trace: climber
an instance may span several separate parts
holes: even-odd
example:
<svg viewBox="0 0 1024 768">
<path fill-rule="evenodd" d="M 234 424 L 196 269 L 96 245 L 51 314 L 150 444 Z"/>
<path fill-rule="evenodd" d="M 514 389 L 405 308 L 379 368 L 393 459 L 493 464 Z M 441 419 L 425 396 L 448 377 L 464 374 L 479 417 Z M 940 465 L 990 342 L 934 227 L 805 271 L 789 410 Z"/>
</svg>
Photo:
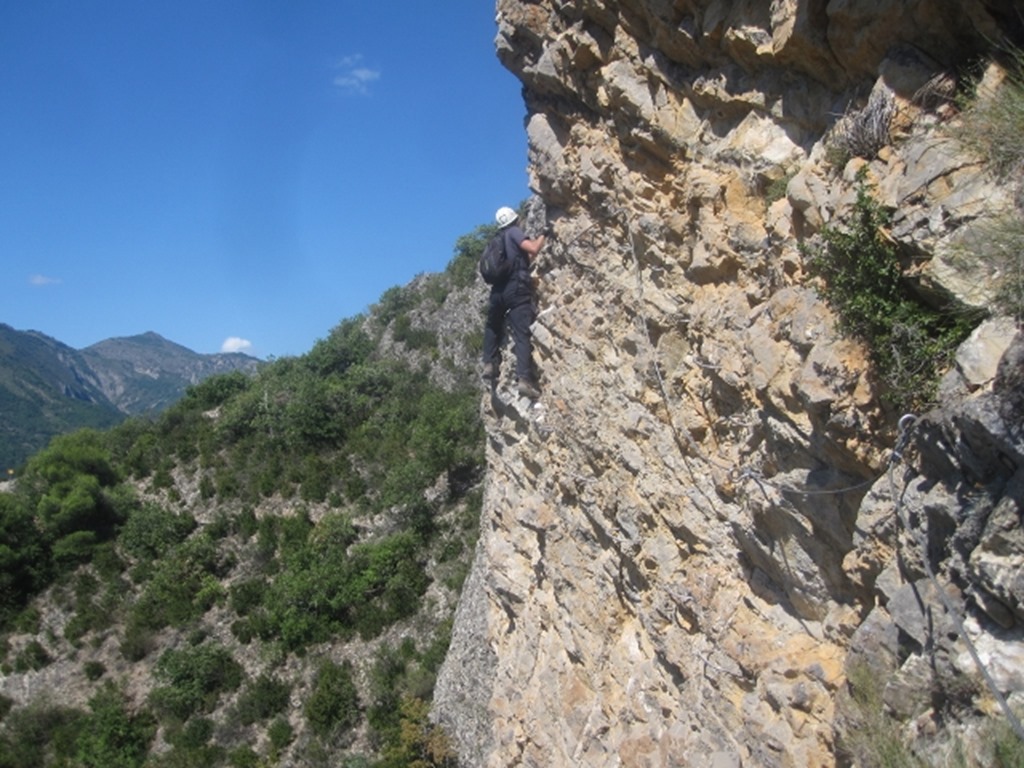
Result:
<svg viewBox="0 0 1024 768">
<path fill-rule="evenodd" d="M 510 207 L 500 207 L 496 213 L 495 218 L 504 240 L 507 257 L 513 260 L 515 265 L 510 278 L 505 283 L 492 285 L 490 294 L 484 333 L 482 376 L 495 387 L 499 374 L 506 323 L 512 327 L 519 394 L 532 399 L 541 397 L 533 371 L 531 333 L 530 328 L 535 318 L 535 314 L 530 271 L 532 259 L 536 257 L 545 243 L 545 234 L 529 239 L 517 224 L 518 214 Z"/>
</svg>

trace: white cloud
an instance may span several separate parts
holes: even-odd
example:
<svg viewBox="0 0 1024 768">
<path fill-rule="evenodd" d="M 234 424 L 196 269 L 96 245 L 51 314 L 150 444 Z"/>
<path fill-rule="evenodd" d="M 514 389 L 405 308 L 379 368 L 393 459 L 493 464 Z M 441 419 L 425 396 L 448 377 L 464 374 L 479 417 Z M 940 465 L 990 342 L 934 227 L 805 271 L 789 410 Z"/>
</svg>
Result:
<svg viewBox="0 0 1024 768">
<path fill-rule="evenodd" d="M 29 283 L 34 286 L 44 286 L 61 283 L 59 279 L 45 276 L 41 274 L 33 274 L 29 276 Z"/>
<path fill-rule="evenodd" d="M 234 353 L 243 351 L 251 348 L 252 344 L 249 340 L 238 337 L 229 337 L 221 344 L 221 353 Z"/>
<path fill-rule="evenodd" d="M 362 54 L 343 57 L 336 65 L 338 72 L 333 81 L 337 87 L 351 92 L 366 93 L 368 84 L 380 79 L 380 72 L 362 65 Z"/>
</svg>

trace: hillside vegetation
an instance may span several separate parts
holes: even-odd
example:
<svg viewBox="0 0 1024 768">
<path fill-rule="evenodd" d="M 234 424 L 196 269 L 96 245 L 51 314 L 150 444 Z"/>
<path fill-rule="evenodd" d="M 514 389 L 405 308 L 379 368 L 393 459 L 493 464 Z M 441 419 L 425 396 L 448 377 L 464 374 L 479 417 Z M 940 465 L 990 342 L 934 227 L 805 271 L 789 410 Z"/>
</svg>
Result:
<svg viewBox="0 0 1024 768">
<path fill-rule="evenodd" d="M 8 492 L 0 493 L 0 621 L 4 675 L 0 688 L 0 766 L 259 766 L 279 764 L 373 766 L 446 764 L 448 749 L 425 719 L 435 673 L 447 647 L 454 605 L 472 553 L 480 507 L 483 452 L 473 335 L 482 321 L 474 261 L 490 229 L 483 227 L 458 241 L 455 256 L 443 274 L 423 276 L 407 287 L 390 289 L 368 314 L 344 320 L 304 356 L 277 360 L 252 377 L 239 372 L 208 378 L 153 422 L 132 420 L 107 431 L 85 430 L 57 438 L 31 459 Z"/>
<path fill-rule="evenodd" d="M 108 339 L 79 351 L 36 331 L 20 331 L 0 322 L 0 471 L 15 470 L 25 463 L 29 456 L 45 447 L 52 437 L 82 428 L 108 429 L 130 416 L 152 416 L 183 397 L 186 389 L 212 375 L 234 371 L 253 372 L 261 363 L 255 358 L 239 353 L 199 354 L 150 332 L 130 337 Z"/>
</svg>

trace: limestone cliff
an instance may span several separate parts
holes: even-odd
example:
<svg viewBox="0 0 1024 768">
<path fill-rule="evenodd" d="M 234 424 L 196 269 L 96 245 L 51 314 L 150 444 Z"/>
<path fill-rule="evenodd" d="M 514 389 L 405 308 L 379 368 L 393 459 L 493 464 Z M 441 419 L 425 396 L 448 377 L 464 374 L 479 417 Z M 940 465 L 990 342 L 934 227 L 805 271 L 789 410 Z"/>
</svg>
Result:
<svg viewBox="0 0 1024 768">
<path fill-rule="evenodd" d="M 535 405 L 515 397 L 505 384 L 482 403 L 488 414 L 488 487 L 475 566 L 463 595 L 434 710 L 470 766 L 827 766 L 849 764 L 858 727 L 848 696 L 855 670 L 879 680 L 887 713 L 924 757 L 953 743 L 983 761 L 987 716 L 1024 698 L 1024 540 L 1020 525 L 1024 487 L 1024 342 L 1013 319 L 993 317 L 978 328 L 943 381 L 941 407 L 911 416 L 889 409 L 861 344 L 841 336 L 798 247 L 850 209 L 860 168 L 895 215 L 890 232 L 922 294 L 977 308 L 989 305 L 988 281 L 948 255 L 990 212 L 1014 207 L 1014 186 L 993 178 L 942 130 L 955 108 L 943 84 L 997 40 L 1020 35 L 1019 5 L 1009 0 L 744 0 L 498 1 L 499 58 L 524 83 L 531 183 L 555 232 L 537 266 L 539 311 L 534 344 L 544 397 Z M 886 139 L 878 151 L 838 167 L 825 150 L 844 122 L 884 103 Z"/>
</svg>

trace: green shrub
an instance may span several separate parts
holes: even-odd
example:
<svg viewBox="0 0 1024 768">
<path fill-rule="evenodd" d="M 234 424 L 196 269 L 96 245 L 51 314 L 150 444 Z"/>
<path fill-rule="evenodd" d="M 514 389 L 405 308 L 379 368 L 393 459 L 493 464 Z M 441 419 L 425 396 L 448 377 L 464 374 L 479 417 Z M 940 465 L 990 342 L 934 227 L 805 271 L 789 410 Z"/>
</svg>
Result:
<svg viewBox="0 0 1024 768">
<path fill-rule="evenodd" d="M 788 172 L 782 176 L 768 181 L 764 189 L 765 206 L 769 207 L 776 202 L 786 197 L 788 186 L 790 182 L 795 176 L 795 172 Z"/>
<path fill-rule="evenodd" d="M 30 597 L 47 583 L 49 576 L 49 565 L 46 544 L 36 526 L 27 500 L 7 493 L 0 493 L 0 629 L 6 627 L 26 605 Z"/>
<path fill-rule="evenodd" d="M 444 658 L 451 638 L 451 621 L 441 624 L 423 652 L 418 651 L 414 642 L 407 638 L 397 648 L 383 644 L 378 648 L 375 661 L 370 673 L 370 701 L 367 711 L 367 720 L 375 739 L 381 744 L 394 746 L 401 743 L 403 723 L 403 701 L 429 701 L 432 697 L 437 673 Z"/>
<path fill-rule="evenodd" d="M 370 673 L 370 701 L 367 711 L 367 720 L 376 739 L 382 743 L 397 741 L 400 724 L 400 703 L 405 691 L 406 674 L 416 655 L 415 643 L 411 639 L 407 639 L 397 648 L 384 644 L 378 647 L 375 661 Z"/>
<path fill-rule="evenodd" d="M 224 593 L 219 581 L 228 571 L 230 563 L 221 556 L 214 542 L 203 534 L 187 540 L 156 563 L 156 568 L 130 613 L 129 622 L 151 630 L 157 630 L 167 626 L 181 626 L 205 613 Z"/>
<path fill-rule="evenodd" d="M 0 732 L 0 768 L 41 768 L 52 765 L 69 765 L 75 756 L 76 741 L 85 724 L 87 715 L 82 711 L 54 705 L 47 702 L 34 702 L 26 706 L 12 710 L 4 720 L 3 728 Z"/>
<path fill-rule="evenodd" d="M 438 344 L 438 337 L 436 332 L 428 329 L 413 327 L 411 318 L 406 313 L 397 317 L 392 326 L 393 335 L 395 340 L 404 343 L 408 348 L 413 350 L 436 349 Z"/>
<path fill-rule="evenodd" d="M 245 616 L 262 604 L 264 594 L 267 588 L 267 580 L 261 577 L 240 581 L 229 587 L 229 603 L 232 609 L 240 616 Z"/>
<path fill-rule="evenodd" d="M 151 486 L 153 490 L 170 489 L 174 488 L 174 482 L 169 467 L 165 466 L 161 466 L 154 472 Z"/>
<path fill-rule="evenodd" d="M 992 745 L 996 768 L 1024 768 L 1024 743 L 1004 717 L 992 722 L 985 737 L 987 742 Z"/>
<path fill-rule="evenodd" d="M 972 319 L 962 314 L 936 311 L 915 298 L 904 283 L 895 247 L 883 234 L 890 221 L 890 214 L 872 197 L 863 172 L 859 176 L 856 202 L 845 229 L 826 225 L 820 233 L 824 244 L 816 248 L 804 246 L 812 271 L 823 279 L 822 295 L 836 313 L 841 331 L 864 342 L 867 346 L 877 375 L 887 386 L 886 398 L 902 411 L 926 406 L 932 401 L 940 373 L 949 363 L 957 347 L 969 334 L 973 324 Z"/>
<path fill-rule="evenodd" d="M 272 522 L 276 525 L 276 539 L 278 552 L 282 561 L 288 562 L 293 558 L 302 555 L 305 551 L 308 539 L 314 528 L 313 523 L 306 508 L 301 506 L 294 515 L 273 518 Z"/>
<path fill-rule="evenodd" d="M 189 417 L 188 411 L 180 401 L 161 414 L 152 432 L 152 440 L 135 438 L 134 445 L 127 453 L 134 465 L 143 465 L 150 471 L 171 456 L 178 454 L 179 450 L 189 454 L 194 453 L 194 447 L 190 445 L 193 436 L 191 432 L 194 422 Z"/>
<path fill-rule="evenodd" d="M 429 583 L 419 553 L 417 540 L 411 533 L 402 532 L 375 542 L 362 543 L 353 547 L 346 565 L 346 578 L 340 586 L 339 603 L 352 618 L 355 626 L 363 637 L 374 636 L 392 623 L 415 613 L 419 606 L 419 599 Z"/>
<path fill-rule="evenodd" d="M 200 480 L 200 496 L 204 501 L 212 499 L 217 493 L 217 487 L 212 477 L 205 473 Z"/>
<path fill-rule="evenodd" d="M 318 456 L 311 454 L 303 459 L 301 470 L 300 485 L 300 496 L 304 501 L 317 502 L 324 502 L 332 488 L 334 477 L 330 464 Z"/>
<path fill-rule="evenodd" d="M 155 720 L 145 711 L 135 714 L 128 712 L 128 703 L 123 693 L 109 683 L 95 694 L 89 703 L 91 711 L 76 739 L 76 764 L 90 768 L 133 768 L 143 765 L 151 742 L 156 732 Z"/>
<path fill-rule="evenodd" d="M 441 306 L 447 298 L 451 289 L 449 274 L 434 274 L 426 277 L 423 287 L 423 296 L 429 301 L 437 306 Z"/>
<path fill-rule="evenodd" d="M 87 679 L 91 681 L 95 681 L 102 677 L 106 672 L 106 667 L 102 662 L 96 661 L 87 661 L 83 666 L 83 671 Z"/>
<path fill-rule="evenodd" d="M 154 677 L 167 684 L 153 690 L 150 697 L 151 703 L 157 711 L 185 721 L 194 713 L 210 712 L 223 692 L 236 690 L 242 682 L 243 670 L 225 647 L 209 643 L 180 650 L 171 649 L 163 653 L 154 668 Z"/>
<path fill-rule="evenodd" d="M 482 451 L 483 433 L 475 395 L 467 392 L 447 392 L 440 390 L 429 390 L 419 400 L 416 415 L 410 426 L 409 446 L 419 462 L 424 464 L 426 475 L 431 481 L 442 473 L 450 473 L 471 465 L 481 465 L 483 461 Z"/>
<path fill-rule="evenodd" d="M 310 536 L 310 542 L 283 559 L 282 569 L 271 584 L 264 598 L 266 616 L 252 619 L 281 639 L 288 650 L 298 650 L 311 643 L 327 641 L 337 635 L 348 636 L 356 632 L 365 637 L 372 637 L 394 622 L 413 614 L 419 606 L 419 598 L 429 583 L 423 568 L 418 538 L 413 533 L 403 532 L 371 542 L 362 542 L 347 549 L 338 543 L 346 541 L 346 523 L 341 521 L 342 533 Z"/>
<path fill-rule="evenodd" d="M 119 648 L 122 655 L 126 660 L 134 662 L 143 659 L 153 650 L 155 641 L 154 630 L 144 624 L 142 620 L 136 616 L 130 616 L 125 629 Z"/>
<path fill-rule="evenodd" d="M 292 741 L 294 737 L 294 732 L 292 727 L 288 720 L 283 717 L 279 717 L 272 722 L 267 731 L 272 750 L 278 754 L 286 748 Z"/>
<path fill-rule="evenodd" d="M 108 431 L 107 443 L 113 455 L 120 456 L 120 464 L 128 475 L 141 479 L 149 476 L 158 463 L 157 437 L 150 421 L 140 418 L 130 418 Z"/>
<path fill-rule="evenodd" d="M 206 745 L 214 734 L 215 723 L 208 717 L 191 717 L 180 729 L 170 728 L 168 738 L 169 742 L 183 751 L 195 751 Z"/>
<path fill-rule="evenodd" d="M 239 517 L 220 507 L 214 514 L 213 519 L 204 527 L 204 533 L 213 540 L 220 541 L 238 533 L 240 524 Z"/>
<path fill-rule="evenodd" d="M 118 536 L 118 544 L 129 554 L 138 559 L 153 560 L 163 556 L 187 538 L 196 527 L 196 520 L 189 514 L 171 512 L 155 504 L 149 503 L 130 513 Z"/>
<path fill-rule="evenodd" d="M 243 725 L 250 725 L 258 721 L 265 720 L 284 711 L 288 705 L 290 693 L 290 686 L 279 680 L 265 675 L 261 675 L 242 692 L 239 698 L 237 707 L 240 721 Z"/>
<path fill-rule="evenodd" d="M 414 291 L 402 286 L 393 286 L 385 291 L 373 308 L 376 320 L 383 326 L 387 326 L 415 306 L 416 298 Z"/>
<path fill-rule="evenodd" d="M 257 633 L 251 620 L 246 618 L 242 618 L 232 622 L 230 629 L 232 634 L 239 643 L 243 645 L 248 645 L 256 637 Z"/>
<path fill-rule="evenodd" d="M 358 541 L 359 536 L 357 531 L 348 515 L 339 513 L 330 513 L 321 518 L 315 528 L 311 529 L 308 538 L 308 544 L 317 553 L 339 552 L 344 553 L 353 544 Z"/>
<path fill-rule="evenodd" d="M 306 356 L 306 362 L 314 373 L 320 375 L 325 374 L 344 375 L 352 366 L 362 363 L 367 360 L 374 348 L 374 343 L 363 327 L 366 316 L 358 315 L 345 320 L 332 330 L 327 339 L 318 341 Z"/>
<path fill-rule="evenodd" d="M 64 636 L 70 643 L 77 643 L 87 633 L 92 630 L 102 630 L 110 626 L 115 618 L 107 606 L 101 606 L 91 599 L 76 603 L 75 613 L 65 625 Z"/>
<path fill-rule="evenodd" d="M 886 714 L 883 698 L 885 679 L 866 665 L 856 665 L 849 670 L 848 683 L 852 699 L 852 709 L 848 713 L 850 728 L 841 736 L 841 751 L 854 759 L 854 765 L 875 766 L 882 768 L 924 768 L 924 763 L 915 756 L 901 738 L 898 723 Z"/>
<path fill-rule="evenodd" d="M 258 522 L 253 507 L 246 506 L 238 515 L 235 522 L 236 530 L 237 534 L 245 541 L 247 541 L 258 532 Z"/>
<path fill-rule="evenodd" d="M 481 317 L 480 325 L 481 327 L 472 331 L 464 337 L 462 346 L 465 353 L 471 357 L 475 357 L 479 355 L 483 347 L 484 335 L 482 327 L 483 325 L 483 320 Z"/>
<path fill-rule="evenodd" d="M 34 639 L 29 641 L 17 656 L 14 663 L 14 669 L 18 672 L 37 671 L 47 666 L 52 662 L 52 658 L 41 643 Z"/>
<path fill-rule="evenodd" d="M 184 398 L 183 407 L 189 407 L 194 406 L 204 410 L 209 410 L 220 406 L 238 394 L 248 389 L 252 382 L 251 377 L 240 371 L 231 372 L 210 377 L 199 383 L 188 388 Z"/>
<path fill-rule="evenodd" d="M 343 733 L 356 726 L 362 716 L 351 663 L 346 661 L 340 665 L 327 659 L 320 665 L 313 690 L 305 706 L 305 715 L 312 730 L 322 738 L 327 738 L 339 733 Z"/>
<path fill-rule="evenodd" d="M 228 756 L 229 764 L 234 768 L 259 768 L 261 763 L 259 755 L 250 747 L 246 746 L 242 746 L 231 751 Z"/>
<path fill-rule="evenodd" d="M 397 739 L 384 745 L 382 760 L 377 764 L 379 768 L 405 768 L 410 765 L 419 768 L 457 768 L 458 760 L 447 735 L 441 727 L 431 723 L 428 716 L 429 704 L 417 698 L 406 697 L 401 700 L 398 712 L 401 724 Z"/>
<path fill-rule="evenodd" d="M 42 615 L 37 605 L 29 605 L 16 617 L 15 626 L 17 631 L 28 634 L 38 634 L 41 630 Z"/>
<path fill-rule="evenodd" d="M 92 568 L 99 577 L 110 583 L 119 583 L 121 575 L 125 569 L 125 564 L 118 554 L 114 541 L 104 541 L 93 550 L 91 562 Z"/>
<path fill-rule="evenodd" d="M 118 487 L 119 477 L 102 434 L 93 430 L 82 430 L 54 438 L 48 447 L 31 458 L 19 480 L 19 492 L 28 509 L 32 510 L 44 543 L 50 543 L 50 563 L 35 567 L 36 573 L 45 573 L 47 578 L 88 561 L 96 545 L 110 539 L 135 501 L 128 487 Z"/>
<path fill-rule="evenodd" d="M 51 555 L 53 561 L 59 570 L 68 570 L 77 565 L 87 563 L 91 559 L 93 551 L 99 542 L 99 538 L 94 531 L 78 530 L 59 538 L 52 544 Z"/>
</svg>

